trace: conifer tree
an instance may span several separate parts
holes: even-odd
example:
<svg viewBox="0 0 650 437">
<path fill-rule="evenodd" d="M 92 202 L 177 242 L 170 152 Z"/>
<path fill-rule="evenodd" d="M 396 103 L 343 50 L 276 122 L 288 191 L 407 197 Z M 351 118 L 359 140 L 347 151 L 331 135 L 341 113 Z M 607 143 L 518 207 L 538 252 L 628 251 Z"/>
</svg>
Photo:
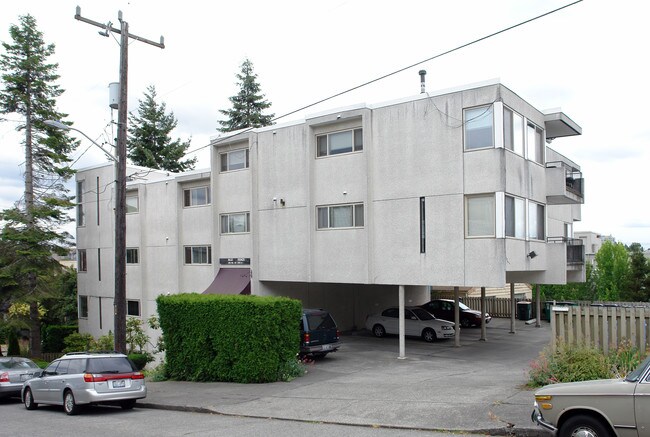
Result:
<svg viewBox="0 0 650 437">
<path fill-rule="evenodd" d="M 22 143 L 25 155 L 24 170 L 25 187 L 24 196 L 14 207 L 0 212 L 0 221 L 4 222 L 0 237 L 4 251 L 3 258 L 11 262 L 0 264 L 0 286 L 5 291 L 11 291 L 21 300 L 30 304 L 30 346 L 32 355 L 37 357 L 41 355 L 40 328 L 40 316 L 38 310 L 38 300 L 47 295 L 47 284 L 52 276 L 58 273 L 62 267 L 52 257 L 53 253 L 64 254 L 70 244 L 71 236 L 59 228 L 71 220 L 65 211 L 74 206 L 64 184 L 75 173 L 70 167 L 70 155 L 78 144 L 63 131 L 45 126 L 44 120 L 63 120 L 67 115 L 56 110 L 56 99 L 64 92 L 55 82 L 60 78 L 56 72 L 58 64 L 48 62 L 49 57 L 54 54 L 54 45 L 45 43 L 34 18 L 29 15 L 19 16 L 19 25 L 10 25 L 9 32 L 12 42 L 2 42 L 4 52 L 0 56 L 0 68 L 3 87 L 0 91 L 0 114 L 10 114 L 22 120 L 16 129 L 24 135 Z"/>
<path fill-rule="evenodd" d="M 183 142 L 179 139 L 172 141 L 169 134 L 178 124 L 173 112 L 166 114 L 166 103 L 157 103 L 155 86 L 151 85 L 144 94 L 144 100 L 139 101 L 137 114 L 131 114 L 129 118 L 130 123 L 128 140 L 127 144 L 128 156 L 134 164 L 150 168 L 178 172 L 190 170 L 194 168 L 197 158 L 182 160 L 190 144 L 190 140 Z"/>
<path fill-rule="evenodd" d="M 263 110 L 270 108 L 271 103 L 264 99 L 264 94 L 260 94 L 261 88 L 257 80 L 257 76 L 253 71 L 253 64 L 249 59 L 245 59 L 241 66 L 241 73 L 236 75 L 239 81 L 237 84 L 240 89 L 238 94 L 229 98 L 232 104 L 232 109 L 226 110 L 219 110 L 223 115 L 227 116 L 227 120 L 218 120 L 221 127 L 217 129 L 222 132 L 229 132 L 246 128 L 254 128 L 272 125 L 274 114 L 262 115 Z"/>
</svg>

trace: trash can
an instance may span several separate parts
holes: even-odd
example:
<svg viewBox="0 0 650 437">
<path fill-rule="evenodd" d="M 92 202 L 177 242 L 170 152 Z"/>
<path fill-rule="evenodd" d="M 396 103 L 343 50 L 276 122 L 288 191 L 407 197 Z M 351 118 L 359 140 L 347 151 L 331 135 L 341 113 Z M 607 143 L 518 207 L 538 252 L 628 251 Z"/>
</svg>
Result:
<svg viewBox="0 0 650 437">
<path fill-rule="evenodd" d="M 532 319 L 532 303 L 530 302 L 518 302 L 517 305 L 517 319 L 522 320 L 526 321 Z"/>
<path fill-rule="evenodd" d="M 542 312 L 543 313 L 542 318 L 544 320 L 550 322 L 550 314 L 552 305 L 552 301 L 546 301 L 545 300 L 544 305 Z"/>
</svg>

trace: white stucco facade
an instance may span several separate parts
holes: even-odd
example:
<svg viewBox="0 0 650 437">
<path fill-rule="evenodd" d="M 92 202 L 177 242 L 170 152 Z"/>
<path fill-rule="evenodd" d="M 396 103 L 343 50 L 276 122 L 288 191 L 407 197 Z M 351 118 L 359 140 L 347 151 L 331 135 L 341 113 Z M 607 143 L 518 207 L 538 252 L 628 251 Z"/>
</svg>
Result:
<svg viewBox="0 0 650 437">
<path fill-rule="evenodd" d="M 556 284 L 584 280 L 584 257 L 575 256 L 583 249 L 571 234 L 584 197 L 580 166 L 548 147 L 545 139 L 580 134 L 580 128 L 562 113 L 544 114 L 498 82 L 377 105 L 362 105 L 329 111 L 296 122 L 213 138 L 210 170 L 179 174 L 128 168 L 142 177 L 128 183 L 128 193 L 139 198 L 139 209 L 127 216 L 127 248 L 138 248 L 138 264 L 127 264 L 127 299 L 139 301 L 143 318 L 155 313 L 155 298 L 162 293 L 203 292 L 222 268 L 249 268 L 251 294 L 288 296 L 302 300 L 305 307 L 328 307 L 343 330 L 362 326 L 366 315 L 397 304 L 397 287 L 404 286 L 407 305 L 427 302 L 430 287 L 502 287 L 511 282 Z M 88 300 L 88 314 L 80 323 L 82 330 L 99 336 L 112 328 L 113 260 L 112 185 L 106 185 L 96 209 L 92 195 L 84 194 L 85 225 L 78 228 L 77 247 L 87 252 L 87 271 L 79 274 L 79 295 Z M 111 181 L 112 165 L 81 170 L 77 176 L 87 194 L 90 181 Z M 186 206 L 188 189 L 203 204 Z M 100 251 L 102 277 L 98 280 L 96 254 Z M 105 215 L 98 225 L 93 220 L 93 209 Z M 210 259 L 197 248 L 209 247 Z M 485 142 L 477 147 L 473 134 Z"/>
</svg>

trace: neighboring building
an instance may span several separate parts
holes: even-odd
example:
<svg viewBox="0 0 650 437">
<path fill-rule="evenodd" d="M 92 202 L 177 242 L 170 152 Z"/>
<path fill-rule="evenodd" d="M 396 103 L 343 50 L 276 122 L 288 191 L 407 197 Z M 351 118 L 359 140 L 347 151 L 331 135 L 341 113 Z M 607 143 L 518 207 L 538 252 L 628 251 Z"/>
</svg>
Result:
<svg viewBox="0 0 650 437">
<path fill-rule="evenodd" d="M 127 186 L 127 294 L 129 314 L 146 317 L 156 312 L 155 299 L 159 294 L 186 292 L 212 292 L 286 296 L 301 299 L 305 307 L 327 307 L 344 330 L 363 326 L 366 315 L 397 304 L 399 286 L 404 286 L 406 305 L 427 302 L 431 287 L 503 287 L 510 282 L 558 284 L 584 280 L 584 254 L 581 240 L 573 240 L 573 222 L 579 220 L 583 194 L 583 179 L 578 165 L 545 145 L 549 139 L 580 134 L 582 130 L 562 112 L 543 114 L 498 82 L 376 105 L 360 105 L 309 116 L 303 121 L 242 132 L 212 140 L 211 170 L 174 174 L 129 166 L 128 173 L 134 178 Z M 107 333 L 113 323 L 113 167 L 109 164 L 77 172 L 80 203 L 78 218 L 80 329 L 96 336 Z"/>
<path fill-rule="evenodd" d="M 76 270 L 77 268 L 77 262 L 76 260 L 77 252 L 76 248 L 71 248 L 66 255 L 60 256 L 62 255 L 53 255 L 53 258 L 57 261 L 62 265 L 68 268 L 72 268 Z"/>
<path fill-rule="evenodd" d="M 610 235 L 608 236 L 593 232 L 589 231 L 576 231 L 574 234 L 575 238 L 579 238 L 582 242 L 585 252 L 585 261 L 593 264 L 594 262 L 596 253 L 599 251 L 604 242 L 608 241 L 615 243 L 615 238 Z"/>
</svg>

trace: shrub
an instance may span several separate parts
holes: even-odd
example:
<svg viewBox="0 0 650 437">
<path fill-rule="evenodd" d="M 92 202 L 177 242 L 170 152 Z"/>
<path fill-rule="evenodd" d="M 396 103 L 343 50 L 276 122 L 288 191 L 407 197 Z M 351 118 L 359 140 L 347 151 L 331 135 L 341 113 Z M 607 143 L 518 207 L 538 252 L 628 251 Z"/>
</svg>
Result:
<svg viewBox="0 0 650 437">
<path fill-rule="evenodd" d="M 148 353 L 144 352 L 142 353 L 129 353 L 127 358 L 131 359 L 138 369 L 139 370 L 143 370 L 146 365 L 154 359 L 152 355 Z"/>
<path fill-rule="evenodd" d="M 64 338 L 65 347 L 63 350 L 64 353 L 73 352 L 83 351 L 87 351 L 91 349 L 91 346 L 94 340 L 91 334 L 74 333 Z"/>
<path fill-rule="evenodd" d="M 624 340 L 616 349 L 611 351 L 608 358 L 612 375 L 611 377 L 622 378 L 635 369 L 644 359 L 647 354 L 641 351 L 628 340 Z"/>
<path fill-rule="evenodd" d="M 88 351 L 114 351 L 114 335 L 110 330 L 109 333 L 100 337 L 96 340 L 91 341 Z"/>
<path fill-rule="evenodd" d="M 69 335 L 77 332 L 77 326 L 73 325 L 50 325 L 44 327 L 42 331 L 42 342 L 43 352 L 53 353 L 62 352 L 65 347 L 65 338 Z"/>
<path fill-rule="evenodd" d="M 9 329 L 7 336 L 8 346 L 7 352 L 7 356 L 20 356 L 21 354 L 20 347 L 17 334 L 15 329 Z"/>
</svg>

